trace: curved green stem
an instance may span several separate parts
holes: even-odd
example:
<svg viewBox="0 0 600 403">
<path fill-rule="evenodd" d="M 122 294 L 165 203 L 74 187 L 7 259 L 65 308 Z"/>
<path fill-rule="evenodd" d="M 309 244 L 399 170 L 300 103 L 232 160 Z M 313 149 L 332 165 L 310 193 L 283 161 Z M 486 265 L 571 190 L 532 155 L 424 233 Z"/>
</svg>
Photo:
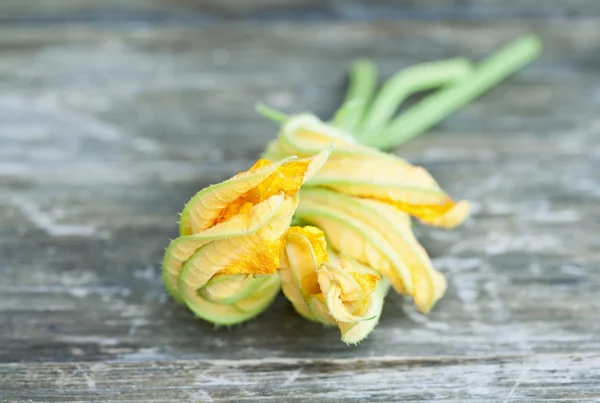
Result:
<svg viewBox="0 0 600 403">
<path fill-rule="evenodd" d="M 279 124 L 283 124 L 288 120 L 289 116 L 281 112 L 271 108 L 261 103 L 257 103 L 255 106 L 255 109 L 258 113 L 272 121 Z"/>
<path fill-rule="evenodd" d="M 449 59 L 414 65 L 400 71 L 390 78 L 382 87 L 372 104 L 357 132 L 357 139 L 377 134 L 386 127 L 396 110 L 403 101 L 414 93 L 438 87 L 464 78 L 472 72 L 471 62 L 464 58 Z"/>
<path fill-rule="evenodd" d="M 473 74 L 457 83 L 430 95 L 397 118 L 377 137 L 364 138 L 363 143 L 382 149 L 387 149 L 395 147 L 420 134 L 438 123 L 454 112 L 482 94 L 501 81 L 522 68 L 538 56 L 541 49 L 541 44 L 538 38 L 530 35 L 516 40 L 508 45 L 479 64 Z"/>
<path fill-rule="evenodd" d="M 370 102 L 375 90 L 377 78 L 375 66 L 370 62 L 365 60 L 361 60 L 354 63 L 351 68 L 349 88 L 344 102 L 336 114 L 335 119 L 335 125 L 351 133 L 355 130 L 357 126 L 360 122 Z"/>
</svg>

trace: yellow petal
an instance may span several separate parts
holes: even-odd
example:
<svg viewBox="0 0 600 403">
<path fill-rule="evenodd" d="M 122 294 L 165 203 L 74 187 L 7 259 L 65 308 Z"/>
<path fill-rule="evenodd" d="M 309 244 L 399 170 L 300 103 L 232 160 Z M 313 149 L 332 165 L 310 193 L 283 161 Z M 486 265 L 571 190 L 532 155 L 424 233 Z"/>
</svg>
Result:
<svg viewBox="0 0 600 403">
<path fill-rule="evenodd" d="M 368 297 L 375 291 L 377 282 L 382 278 L 377 273 L 372 271 L 346 256 L 343 256 L 340 260 L 341 265 L 337 266 L 326 264 L 322 265 L 318 272 L 319 282 L 322 291 L 326 298 L 327 305 L 332 316 L 339 322 L 353 322 L 371 319 L 362 316 L 368 307 Z"/>
<path fill-rule="evenodd" d="M 178 289 L 178 280 L 183 265 L 193 254 L 210 241 L 243 235 L 248 235 L 253 234 L 269 222 L 278 213 L 282 206 L 284 201 L 284 194 L 278 194 L 253 207 L 247 214 L 237 216 L 229 221 L 218 224 L 200 234 L 194 235 L 183 236 L 172 241 L 167 250 L 163 262 L 163 279 L 169 291 L 173 297 L 182 302 Z"/>
<path fill-rule="evenodd" d="M 282 238 L 289 227 L 291 219 L 297 205 L 297 198 L 286 198 L 277 212 L 269 221 L 253 234 L 241 236 L 224 238 L 212 241 L 199 249 L 187 260 L 180 275 L 178 284 L 184 299 L 204 286 L 217 273 L 233 274 L 237 273 L 258 274 L 273 274 L 279 265 L 279 255 L 282 244 Z"/>
<path fill-rule="evenodd" d="M 293 160 L 293 157 L 289 159 L 267 165 L 241 173 L 228 180 L 218 184 L 207 187 L 196 194 L 186 205 L 181 215 L 180 222 L 180 231 L 181 235 L 187 235 L 196 234 L 206 230 L 217 223 L 221 215 L 228 205 L 232 203 L 242 195 L 259 185 L 271 175 L 285 162 Z"/>
<path fill-rule="evenodd" d="M 398 292 L 412 295 L 419 310 L 427 313 L 445 291 L 445 283 L 440 273 L 436 272 L 426 252 L 413 235 L 409 216 L 391 205 L 373 200 L 355 198 L 328 190 L 308 188 L 301 191 L 301 200 L 297 213 L 298 217 L 324 230 L 330 243 L 333 247 L 382 272 L 392 283 Z"/>
<path fill-rule="evenodd" d="M 271 162 L 267 160 L 260 160 L 246 172 L 241 173 L 222 183 L 205 188 L 192 198 L 185 207 L 181 215 L 180 226 L 180 235 L 190 235 L 204 231 L 220 223 L 225 222 L 238 215 L 244 215 L 254 206 L 281 192 L 286 196 L 292 197 L 297 193 L 301 185 L 311 178 L 324 164 L 330 153 L 329 148 L 312 157 L 299 160 L 293 157 L 277 162 Z"/>
<path fill-rule="evenodd" d="M 362 145 L 356 142 L 353 136 L 331 125 L 324 123 L 312 115 L 304 114 L 291 117 L 283 125 L 277 139 L 269 144 L 264 154 L 265 158 L 275 159 L 279 159 L 287 156 L 294 155 L 301 157 L 309 157 L 315 155 L 322 150 L 326 149 L 333 143 L 334 147 L 332 153 L 332 157 L 347 156 L 357 157 L 366 156 L 377 156 L 381 158 L 390 158 L 389 154 L 381 152 L 373 148 Z"/>
<path fill-rule="evenodd" d="M 443 191 L 425 169 L 410 165 L 400 160 L 373 158 L 331 158 L 311 181 L 311 185 L 329 188 L 345 194 L 387 202 L 391 204 L 429 224 L 441 226 L 450 226 L 459 224 L 465 218 L 468 211 L 464 204 L 458 205 Z"/>
<path fill-rule="evenodd" d="M 442 274 L 435 270 L 427 253 L 417 240 L 412 230 L 409 216 L 391 205 L 377 201 L 360 199 L 356 201 L 364 206 L 365 218 L 370 217 L 372 224 L 380 227 L 382 231 L 386 231 L 389 242 L 396 246 L 399 253 L 410 270 L 414 287 L 413 296 L 416 307 L 422 312 L 427 313 L 444 293 L 446 288 L 445 280 Z"/>
<path fill-rule="evenodd" d="M 346 255 L 339 257 L 327 250 L 322 230 L 308 226 L 306 227 L 292 227 L 287 236 L 287 242 L 281 257 L 280 274 L 284 293 L 301 315 L 311 320 L 327 324 L 337 324 L 342 333 L 342 340 L 348 343 L 355 343 L 365 338 L 374 327 L 381 313 L 382 304 L 389 285 L 377 272 L 362 265 Z M 355 323 L 371 321 L 371 324 L 354 327 Z"/>
<path fill-rule="evenodd" d="M 330 315 L 330 311 L 328 307 L 323 294 L 319 293 L 320 294 L 311 295 L 308 300 L 308 304 L 313 318 L 322 323 L 326 325 L 336 325 L 337 323 L 335 319 Z"/>
<path fill-rule="evenodd" d="M 214 240 L 206 244 L 193 254 L 185 263 L 178 280 L 178 289 L 181 296 L 190 309 L 197 315 L 215 323 L 237 323 L 257 315 L 272 301 L 279 289 L 279 279 L 274 272 L 279 264 L 279 254 L 282 243 L 281 239 L 288 228 L 298 199 L 286 197 L 279 210 L 268 222 L 255 232 L 249 235 L 230 237 Z M 250 296 L 230 305 L 215 303 L 205 298 L 198 291 L 208 286 L 217 274 L 233 274 L 236 273 L 261 274 L 270 274 L 268 284 L 260 287 Z M 217 322 L 216 317 L 222 317 Z"/>
<path fill-rule="evenodd" d="M 370 159 L 337 158 L 329 161 L 311 181 L 311 185 L 320 185 L 334 188 L 345 193 L 353 195 L 397 202 L 401 201 L 408 204 L 423 205 L 438 204 L 448 198 L 427 171 L 422 168 L 388 159 L 368 158 Z"/>
<path fill-rule="evenodd" d="M 343 301 L 341 294 L 341 287 L 335 286 L 330 288 L 326 295 L 326 300 L 327 306 L 331 315 L 337 322 L 350 323 L 359 322 L 357 321 L 372 319 L 370 318 L 363 318 L 359 316 L 352 314 Z"/>
<path fill-rule="evenodd" d="M 464 200 L 455 204 L 452 208 L 442 215 L 436 216 L 428 220 L 422 220 L 430 225 L 438 227 L 447 228 L 452 228 L 461 224 L 465 221 L 469 214 L 470 210 L 470 206 L 469 202 Z"/>
<path fill-rule="evenodd" d="M 381 272 L 390 280 L 397 291 L 406 294 L 412 295 L 413 291 L 412 277 L 410 270 L 405 264 L 397 249 L 388 241 L 384 232 L 370 224 L 370 220 L 364 220 L 355 216 L 355 210 L 348 211 L 348 207 L 341 207 L 352 199 L 347 196 L 323 189 L 310 188 L 301 191 L 301 202 L 297 210 L 296 215 L 310 224 L 322 229 L 326 235 L 328 244 L 338 251 L 343 251 L 360 262 Z"/>
<path fill-rule="evenodd" d="M 297 154 L 290 154 L 285 150 L 281 147 L 280 141 L 276 139 L 269 142 L 265 150 L 261 156 L 262 158 L 274 161 L 278 161 Z"/>
<path fill-rule="evenodd" d="M 384 278 L 378 282 L 375 291 L 370 294 L 366 309 L 362 315 L 365 318 L 372 318 L 368 320 L 363 320 L 351 323 L 339 322 L 338 323 L 342 336 L 342 341 L 348 344 L 356 344 L 363 340 L 377 325 L 382 312 L 384 300 L 389 288 L 389 283 Z"/>
<path fill-rule="evenodd" d="M 279 158 L 286 155 L 311 156 L 333 143 L 334 148 L 328 161 L 311 181 L 311 185 L 325 187 L 350 195 L 388 202 L 428 224 L 448 228 L 460 224 L 468 214 L 468 207 L 465 201 L 457 204 L 442 190 L 427 171 L 420 167 L 414 166 L 395 156 L 357 143 L 351 135 L 323 122 L 311 115 L 299 115 L 290 118 L 283 126 L 277 140 L 270 144 L 266 154 Z"/>
<path fill-rule="evenodd" d="M 321 311 L 313 312 L 309 302 L 311 296 L 320 293 L 316 272 L 320 265 L 327 260 L 327 254 L 324 234 L 315 227 L 291 227 L 287 235 L 286 243 L 281 255 L 279 271 L 281 276 L 283 292 L 301 315 L 309 319 L 329 324 L 330 319 L 323 316 Z"/>
<path fill-rule="evenodd" d="M 341 265 L 323 264 L 319 271 L 319 282 L 331 316 L 336 320 L 342 334 L 342 340 L 347 343 L 357 343 L 365 338 L 373 329 L 377 323 L 381 314 L 384 299 L 390 284 L 375 271 L 358 263 L 354 259 L 342 254 L 340 260 Z"/>
</svg>

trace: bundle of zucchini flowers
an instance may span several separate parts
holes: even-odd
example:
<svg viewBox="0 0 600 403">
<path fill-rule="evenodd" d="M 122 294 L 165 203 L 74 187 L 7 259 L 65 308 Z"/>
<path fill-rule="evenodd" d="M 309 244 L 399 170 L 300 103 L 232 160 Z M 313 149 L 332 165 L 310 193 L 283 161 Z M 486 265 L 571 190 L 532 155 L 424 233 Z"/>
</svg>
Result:
<svg viewBox="0 0 600 403">
<path fill-rule="evenodd" d="M 451 228 L 460 224 L 468 217 L 469 205 L 466 201 L 455 202 L 426 170 L 385 151 L 396 147 L 425 131 L 534 59 L 539 54 L 539 41 L 533 37 L 524 37 L 515 41 L 477 65 L 461 58 L 426 63 L 409 67 L 392 76 L 377 92 L 375 67 L 369 61 L 358 61 L 351 67 L 349 88 L 345 101 L 331 120 L 325 122 L 310 114 L 290 116 L 260 105 L 258 111 L 280 125 L 279 133 L 252 167 L 223 182 L 201 190 L 187 203 L 180 216 L 180 235 L 167 248 L 163 264 L 163 280 L 173 298 L 186 305 L 195 315 L 214 324 L 229 325 L 249 320 L 266 310 L 281 290 L 299 314 L 309 320 L 340 328 L 342 341 L 349 344 L 361 342 L 379 322 L 385 297 L 390 287 L 397 293 L 411 297 L 419 312 L 428 313 L 446 291 L 444 275 L 435 269 L 427 253 L 414 236 L 412 226 L 413 218 L 433 227 Z M 424 90 L 434 91 L 396 117 L 397 108 L 408 96 Z"/>
</svg>

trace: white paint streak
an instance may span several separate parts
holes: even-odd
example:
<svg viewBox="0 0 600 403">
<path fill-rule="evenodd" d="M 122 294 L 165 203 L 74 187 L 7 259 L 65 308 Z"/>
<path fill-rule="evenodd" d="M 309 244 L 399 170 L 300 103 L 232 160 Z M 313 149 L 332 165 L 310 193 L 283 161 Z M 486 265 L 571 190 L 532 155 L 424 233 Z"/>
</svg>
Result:
<svg viewBox="0 0 600 403">
<path fill-rule="evenodd" d="M 272 106 L 276 108 L 289 108 L 293 106 L 295 101 L 294 95 L 289 92 L 278 91 L 278 92 L 269 93 L 265 101 L 267 104 Z"/>
<path fill-rule="evenodd" d="M 208 392 L 204 390 L 199 390 L 189 395 L 190 401 L 195 402 L 213 402 L 212 398 Z"/>
<path fill-rule="evenodd" d="M 48 93 L 31 99 L 20 96 L 11 96 L 3 95 L 0 99 L 0 105 L 6 108 L 21 110 L 26 110 L 29 114 L 32 110 L 41 113 L 51 113 L 53 116 L 61 118 L 72 124 L 77 126 L 81 132 L 104 142 L 111 143 L 118 143 L 126 145 L 141 153 L 148 154 L 157 154 L 160 150 L 160 144 L 153 140 L 146 138 L 135 136 L 131 136 L 124 132 L 119 128 L 101 120 L 95 117 L 73 109 L 66 105 L 63 99 L 54 93 Z"/>
<path fill-rule="evenodd" d="M 481 266 L 482 269 L 487 278 L 482 287 L 488 296 L 487 302 L 494 315 L 494 320 L 500 322 L 508 320 L 510 317 L 510 313 L 500 295 L 500 291 L 498 287 L 499 281 L 498 277 L 490 265 L 485 261 Z"/>
<path fill-rule="evenodd" d="M 253 366 L 260 366 L 272 364 L 291 365 L 306 366 L 304 365 L 322 361 L 329 364 L 342 366 L 347 365 L 377 363 L 395 363 L 402 362 L 408 364 L 413 362 L 420 363 L 424 360 L 430 360 L 443 363 L 447 360 L 452 363 L 458 359 L 465 361 L 466 357 L 461 355 L 457 356 L 452 355 L 438 356 L 422 356 L 412 357 L 385 355 L 380 356 L 372 356 L 349 358 L 326 358 L 322 359 L 308 358 L 277 358 L 245 359 L 236 360 L 234 359 L 214 359 L 200 360 L 200 362 L 205 362 L 209 365 L 230 367 L 231 368 Z M 473 358 L 477 360 L 495 359 L 502 358 L 502 355 L 481 355 Z M 405 328 L 398 331 L 406 333 Z M 462 334 L 460 337 L 465 338 Z"/>
<path fill-rule="evenodd" d="M 541 223 L 571 223 L 578 222 L 582 220 L 582 215 L 578 211 L 574 210 L 557 210 L 553 211 L 545 209 L 541 209 L 535 211 L 530 217 L 535 221 Z"/>
<path fill-rule="evenodd" d="M 464 196 L 464 198 L 469 199 L 477 199 L 501 186 L 504 183 L 502 174 L 499 173 L 482 182 L 477 186 L 470 189 Z"/>
<path fill-rule="evenodd" d="M 448 276 L 456 291 L 458 297 L 462 304 L 465 311 L 469 313 L 477 320 L 481 320 L 481 315 L 478 302 L 480 291 L 478 285 L 481 275 L 480 268 L 482 264 L 481 260 L 477 258 L 468 258 L 468 259 L 449 256 L 443 258 L 433 259 L 433 265 L 443 271 L 446 270 L 450 272 Z"/>
<path fill-rule="evenodd" d="M 514 384 L 510 390 L 503 403 L 507 403 L 511 400 L 514 393 L 522 382 L 529 371 L 529 367 L 524 364 L 523 363 L 523 367 L 521 371 Z"/>
<path fill-rule="evenodd" d="M 119 344 L 120 340 L 116 338 L 105 337 L 99 336 L 83 336 L 65 335 L 58 338 L 62 342 L 77 344 L 87 344 L 87 343 L 100 345 L 103 346 L 114 346 Z"/>
<path fill-rule="evenodd" d="M 196 376 L 195 380 L 195 384 L 199 386 L 216 385 L 235 385 L 240 383 L 235 382 L 225 378 L 219 377 L 215 377 L 211 376 L 207 373 L 201 373 Z"/>
<path fill-rule="evenodd" d="M 146 266 L 146 267 L 142 269 L 138 269 L 134 270 L 133 274 L 135 278 L 140 279 L 141 279 L 153 282 L 158 279 L 159 279 L 160 275 L 159 271 L 155 270 L 154 266 Z"/>
<path fill-rule="evenodd" d="M 520 251 L 534 253 L 545 252 L 560 253 L 564 253 L 564 249 L 562 241 L 556 237 L 549 234 L 523 234 L 519 235 L 509 234 L 500 234 L 491 234 L 487 237 L 484 249 L 485 253 L 490 256 L 497 255 L 501 255 L 513 251 Z"/>
<path fill-rule="evenodd" d="M 46 231 L 49 235 L 57 237 L 77 236 L 90 237 L 101 235 L 94 226 L 88 225 L 72 225 L 60 224 L 56 222 L 52 214 L 42 211 L 40 207 L 32 201 L 20 198 L 22 199 L 13 199 L 12 204 L 19 210 L 37 227 Z"/>
<path fill-rule="evenodd" d="M 96 383 L 91 374 L 88 374 L 87 372 L 83 375 L 86 382 L 86 384 L 89 390 L 96 390 Z"/>
<path fill-rule="evenodd" d="M 450 330 L 450 326 L 446 323 L 433 321 L 431 318 L 417 311 L 413 304 L 403 304 L 402 309 L 406 316 L 410 319 L 415 323 L 419 324 L 428 329 L 434 330 L 445 331 Z"/>
<path fill-rule="evenodd" d="M 536 259 L 534 259 L 530 265 L 529 268 L 529 272 L 530 270 L 531 274 L 537 277 L 541 276 L 543 274 L 541 266 L 538 260 Z"/>
<path fill-rule="evenodd" d="M 113 143 L 117 142 L 129 144 L 134 149 L 145 154 L 156 154 L 160 149 L 160 145 L 155 141 L 145 138 L 129 136 L 117 127 L 102 121 L 91 116 L 62 107 L 59 109 L 62 117 L 67 119 L 71 122 L 80 126 L 89 134 L 102 141 Z"/>
<path fill-rule="evenodd" d="M 485 209 L 489 214 L 496 215 L 507 215 L 511 214 L 515 212 L 515 204 L 507 203 L 499 201 L 489 201 L 485 203 Z"/>
<path fill-rule="evenodd" d="M 147 320 L 143 318 L 133 318 L 131 326 L 128 332 L 128 336 L 133 336 L 136 332 L 138 327 L 148 324 L 148 320 Z"/>
<path fill-rule="evenodd" d="M 120 360 L 125 361 L 141 361 L 164 360 L 169 360 L 173 358 L 170 355 L 162 353 L 160 349 L 156 347 L 150 348 L 141 348 L 136 351 L 132 353 L 123 354 L 119 356 Z"/>
<path fill-rule="evenodd" d="M 282 386 L 288 386 L 293 384 L 300 375 L 302 371 L 303 368 L 301 366 L 300 368 L 296 370 L 291 372 L 288 377 L 282 384 Z"/>
<path fill-rule="evenodd" d="M 567 264 L 569 263 L 561 265 L 560 270 L 562 273 L 570 275 L 577 277 L 582 277 L 586 275 L 586 271 L 579 267 L 573 264 Z"/>
<path fill-rule="evenodd" d="M 28 293 L 37 294 L 41 293 L 58 294 L 67 294 L 77 298 L 86 298 L 94 294 L 98 295 L 104 300 L 105 298 L 112 299 L 116 297 L 126 297 L 131 294 L 131 290 L 127 288 L 118 286 L 88 286 L 66 285 L 30 285 L 25 286 L 13 285 L 14 286 L 6 287 L 0 286 L 0 291 L 8 293 Z"/>
</svg>

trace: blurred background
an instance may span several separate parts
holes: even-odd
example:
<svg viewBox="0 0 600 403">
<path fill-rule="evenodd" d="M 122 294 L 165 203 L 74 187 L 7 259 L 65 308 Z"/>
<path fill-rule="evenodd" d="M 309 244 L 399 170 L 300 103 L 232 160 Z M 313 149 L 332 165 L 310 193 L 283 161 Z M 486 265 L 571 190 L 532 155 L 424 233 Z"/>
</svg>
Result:
<svg viewBox="0 0 600 403">
<path fill-rule="evenodd" d="M 0 4 L 0 374 L 0 401 L 60 401 L 53 371 L 62 371 L 74 399 L 106 401 L 112 382 L 122 381 L 121 388 L 154 386 L 173 401 L 193 400 L 182 390 L 194 380 L 214 397 L 262 395 L 266 389 L 252 376 L 261 360 L 373 358 L 346 370 L 344 362 L 306 368 L 313 390 L 334 393 L 336 388 L 369 388 L 373 378 L 356 378 L 356 373 L 384 370 L 421 375 L 372 386 L 391 401 L 402 397 L 427 400 L 433 395 L 462 401 L 539 392 L 539 384 L 555 382 L 548 398 L 597 398 L 600 340 L 599 301 L 600 147 L 600 3 L 596 0 L 365 1 L 43 0 L 2 0 Z M 541 58 L 441 124 L 395 152 L 413 163 L 425 166 L 451 195 L 473 201 L 473 219 L 454 232 L 417 228 L 419 238 L 449 282 L 448 294 L 428 318 L 419 314 L 397 294 L 388 297 L 380 326 L 356 349 L 340 344 L 338 332 L 304 321 L 282 297 L 264 315 L 240 327 L 215 329 L 169 299 L 161 280 L 160 263 L 169 239 L 177 236 L 177 214 L 196 191 L 250 167 L 278 128 L 253 110 L 258 101 L 288 113 L 311 112 L 328 119 L 343 99 L 349 65 L 358 58 L 373 59 L 383 80 L 406 65 L 463 55 L 477 62 L 520 35 L 537 34 L 545 44 Z M 205 382 L 192 370 L 157 365 L 154 378 L 126 372 L 150 363 L 182 360 L 257 360 L 245 370 L 225 371 L 222 378 L 231 382 L 225 394 L 220 383 Z M 269 388 L 281 400 L 294 388 L 275 375 Z M 434 357 L 407 370 L 402 357 Z M 442 365 L 438 379 L 428 381 L 428 365 Z M 111 372 L 113 363 L 131 363 L 124 372 Z M 293 362 L 280 373 L 292 373 L 305 364 Z M 439 356 L 463 357 L 453 363 L 434 361 Z M 401 360 L 395 364 L 380 364 L 382 355 Z M 98 383 L 91 386 L 73 362 Z M 90 362 L 110 363 L 98 373 Z M 331 384 L 320 383 L 320 377 L 335 376 Z M 473 372 L 470 380 L 459 375 Z"/>
</svg>

